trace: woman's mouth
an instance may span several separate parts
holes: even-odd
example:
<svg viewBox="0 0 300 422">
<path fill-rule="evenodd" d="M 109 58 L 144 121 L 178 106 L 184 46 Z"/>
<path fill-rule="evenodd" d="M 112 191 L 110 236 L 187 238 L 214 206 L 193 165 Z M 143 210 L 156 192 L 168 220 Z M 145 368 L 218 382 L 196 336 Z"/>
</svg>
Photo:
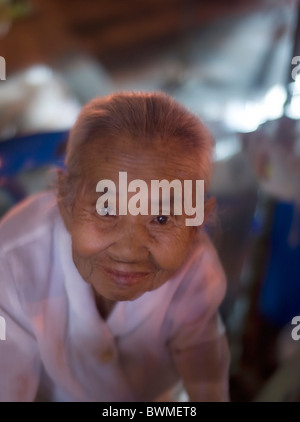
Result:
<svg viewBox="0 0 300 422">
<path fill-rule="evenodd" d="M 150 275 L 150 273 L 148 272 L 140 272 L 120 271 L 109 268 L 103 267 L 105 268 L 103 268 L 106 274 L 117 284 L 121 286 L 130 286 L 143 281 L 146 277 Z"/>
</svg>

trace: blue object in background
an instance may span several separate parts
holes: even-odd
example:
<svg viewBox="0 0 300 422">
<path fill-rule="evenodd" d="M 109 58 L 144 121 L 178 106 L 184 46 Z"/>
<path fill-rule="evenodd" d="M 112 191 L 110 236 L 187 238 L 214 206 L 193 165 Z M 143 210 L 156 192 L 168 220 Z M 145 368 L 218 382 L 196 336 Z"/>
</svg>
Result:
<svg viewBox="0 0 300 422">
<path fill-rule="evenodd" d="M 69 131 L 57 131 L 51 132 L 38 133 L 24 136 L 20 136 L 0 142 L 0 187 L 8 192 L 14 203 L 23 199 L 26 194 L 17 179 L 19 174 L 25 171 L 38 169 L 48 165 L 60 167 L 64 167 L 65 149 L 69 133 Z"/>
<path fill-rule="evenodd" d="M 40 133 L 24 136 L 17 137 L 12 139 L 0 142 L 0 177 L 11 177 L 22 171 L 34 169 L 42 166 L 51 164 L 52 165 L 62 166 L 64 158 L 64 149 L 69 133 L 68 131 L 58 131 L 56 132 Z"/>
<path fill-rule="evenodd" d="M 261 313 L 271 322 L 281 328 L 290 323 L 293 317 L 300 314 L 300 212 L 293 203 L 287 203 L 277 202 L 275 205 L 272 229 L 271 232 L 270 257 L 265 280 L 263 284 L 259 304 Z"/>
</svg>

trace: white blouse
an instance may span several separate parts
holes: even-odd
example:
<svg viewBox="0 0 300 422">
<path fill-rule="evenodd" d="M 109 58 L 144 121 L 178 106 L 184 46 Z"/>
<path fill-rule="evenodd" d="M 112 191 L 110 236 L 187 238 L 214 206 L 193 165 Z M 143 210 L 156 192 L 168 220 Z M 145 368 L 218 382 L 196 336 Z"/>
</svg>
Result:
<svg viewBox="0 0 300 422">
<path fill-rule="evenodd" d="M 226 280 L 216 252 L 207 236 L 203 233 L 203 242 L 175 276 L 156 290 L 146 293 L 136 300 L 117 303 L 107 320 L 103 320 L 97 310 L 91 286 L 82 279 L 73 262 L 71 252 L 71 238 L 64 226 L 53 193 L 45 192 L 29 198 L 11 210 L 2 220 L 0 226 L 0 316 L 5 323 L 5 339 L 0 340 L 0 401 L 98 401 L 102 402 L 119 401 L 154 401 L 181 380 L 191 401 L 227 401 L 229 356 L 224 327 L 218 313 L 218 308 L 224 297 L 226 289 Z"/>
</svg>

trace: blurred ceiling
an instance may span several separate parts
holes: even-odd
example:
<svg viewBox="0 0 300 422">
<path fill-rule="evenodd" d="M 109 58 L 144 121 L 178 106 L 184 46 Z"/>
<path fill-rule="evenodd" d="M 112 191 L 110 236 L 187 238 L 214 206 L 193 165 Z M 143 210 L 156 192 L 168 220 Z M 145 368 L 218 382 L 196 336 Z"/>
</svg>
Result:
<svg viewBox="0 0 300 422">
<path fill-rule="evenodd" d="M 31 12 L 26 16 L 15 20 L 6 34 L 0 38 L 0 55 L 6 58 L 8 75 L 37 63 L 43 63 L 52 66 L 54 62 L 69 54 L 80 52 L 90 54 L 97 58 L 109 69 L 113 69 L 119 66 L 125 66 L 137 60 L 141 60 L 143 56 L 153 50 L 178 42 L 192 31 L 200 28 L 225 16 L 235 16 L 244 14 L 258 7 L 263 7 L 271 2 L 260 0 L 213 0 L 206 2 L 199 0 L 92 0 L 29 0 Z M 1 22 L 1 4 L 0 6 L 0 24 Z"/>
</svg>

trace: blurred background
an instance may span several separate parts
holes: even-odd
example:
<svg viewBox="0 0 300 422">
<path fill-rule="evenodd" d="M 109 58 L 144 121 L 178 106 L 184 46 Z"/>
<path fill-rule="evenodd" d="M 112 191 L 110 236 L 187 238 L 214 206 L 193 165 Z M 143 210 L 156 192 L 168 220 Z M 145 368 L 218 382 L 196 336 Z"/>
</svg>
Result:
<svg viewBox="0 0 300 422">
<path fill-rule="evenodd" d="M 0 218 L 15 204 L 30 194 L 51 188 L 54 178 L 53 166 L 62 166 L 66 139 L 82 105 L 95 96 L 122 90 L 164 91 L 177 99 L 198 115 L 210 129 L 216 142 L 211 193 L 217 200 L 218 220 L 212 234 L 228 279 L 228 289 L 221 311 L 227 330 L 231 352 L 230 388 L 232 401 L 300 401 L 300 341 L 292 338 L 292 318 L 300 314 L 300 81 L 297 74 L 300 52 L 299 2 L 284 0 L 164 0 L 0 0 Z"/>
</svg>

